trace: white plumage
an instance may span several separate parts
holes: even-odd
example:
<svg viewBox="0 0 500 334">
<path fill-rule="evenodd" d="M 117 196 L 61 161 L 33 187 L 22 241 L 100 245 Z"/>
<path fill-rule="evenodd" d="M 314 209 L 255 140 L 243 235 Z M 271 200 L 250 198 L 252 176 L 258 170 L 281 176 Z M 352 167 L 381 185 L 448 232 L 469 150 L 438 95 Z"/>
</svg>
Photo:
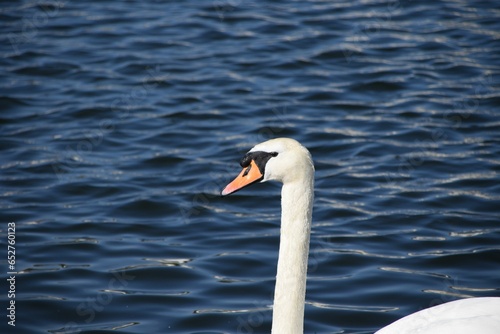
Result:
<svg viewBox="0 0 500 334">
<path fill-rule="evenodd" d="M 252 148 L 242 161 L 243 171 L 222 191 L 222 195 L 228 195 L 253 183 L 271 180 L 282 182 L 282 205 L 281 232 L 273 311 L 272 334 L 303 334 L 303 324 L 307 269 L 307 264 L 314 192 L 314 167 L 309 151 L 294 139 L 278 138 L 261 143 Z M 376 334 L 500 334 L 500 298 L 485 297 L 459 300 L 429 308 L 407 316 L 376 332 Z"/>
</svg>

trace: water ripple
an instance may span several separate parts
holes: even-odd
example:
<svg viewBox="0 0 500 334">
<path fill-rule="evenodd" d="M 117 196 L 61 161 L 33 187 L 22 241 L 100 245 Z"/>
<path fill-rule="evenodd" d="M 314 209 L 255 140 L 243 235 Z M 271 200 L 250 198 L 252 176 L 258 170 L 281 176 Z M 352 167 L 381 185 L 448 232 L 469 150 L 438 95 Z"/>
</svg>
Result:
<svg viewBox="0 0 500 334">
<path fill-rule="evenodd" d="M 16 303 L 19 307 L 16 327 L 26 333 L 126 332 L 131 333 L 203 333 L 270 332 L 272 299 L 279 237 L 279 186 L 263 183 L 234 196 L 219 198 L 220 189 L 237 173 L 241 156 L 256 143 L 272 137 L 291 136 L 308 146 L 316 164 L 315 203 L 309 262 L 305 333 L 369 333 L 406 314 L 438 303 L 469 296 L 500 296 L 498 277 L 499 130 L 500 7 L 492 1 L 461 2 L 399 1 L 328 2 L 316 0 L 298 2 L 224 1 L 200 2 L 47 2 L 5 3 L 0 5 L 5 43 L 1 43 L 0 206 L 4 222 L 16 222 Z"/>
</svg>

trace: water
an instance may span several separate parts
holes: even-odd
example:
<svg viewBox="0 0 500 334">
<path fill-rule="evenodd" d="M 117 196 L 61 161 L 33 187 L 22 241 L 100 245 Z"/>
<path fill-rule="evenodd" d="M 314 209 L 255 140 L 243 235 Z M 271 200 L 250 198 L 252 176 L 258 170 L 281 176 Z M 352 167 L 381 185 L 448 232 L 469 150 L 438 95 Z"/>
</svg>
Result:
<svg viewBox="0 0 500 334">
<path fill-rule="evenodd" d="M 220 189 L 239 172 L 238 160 L 252 145 L 272 137 L 294 137 L 310 149 L 316 165 L 316 195 L 305 313 L 305 333 L 369 333 L 406 314 L 439 303 L 470 296 L 500 296 L 499 264 L 500 136 L 500 5 L 492 1 L 358 1 L 202 1 L 113 1 L 20 1 L 1 4 L 1 151 L 0 166 L 2 279 L 0 332 L 5 333 L 269 333 L 279 234 L 279 184 L 259 184 L 226 198 L 219 198 Z M 7 297 L 7 222 L 16 223 L 15 299 Z M 16 304 L 16 328 L 8 326 L 5 308 L 12 299 Z"/>
</svg>

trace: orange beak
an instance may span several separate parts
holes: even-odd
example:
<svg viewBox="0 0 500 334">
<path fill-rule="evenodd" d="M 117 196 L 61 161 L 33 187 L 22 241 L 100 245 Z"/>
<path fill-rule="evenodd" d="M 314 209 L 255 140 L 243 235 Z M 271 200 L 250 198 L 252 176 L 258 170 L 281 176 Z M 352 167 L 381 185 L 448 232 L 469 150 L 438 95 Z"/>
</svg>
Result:
<svg viewBox="0 0 500 334">
<path fill-rule="evenodd" d="M 231 194 L 247 186 L 259 181 L 263 178 L 263 175 L 258 167 L 252 159 L 249 166 L 243 169 L 237 177 L 231 182 L 222 190 L 221 195 L 224 196 Z"/>
</svg>

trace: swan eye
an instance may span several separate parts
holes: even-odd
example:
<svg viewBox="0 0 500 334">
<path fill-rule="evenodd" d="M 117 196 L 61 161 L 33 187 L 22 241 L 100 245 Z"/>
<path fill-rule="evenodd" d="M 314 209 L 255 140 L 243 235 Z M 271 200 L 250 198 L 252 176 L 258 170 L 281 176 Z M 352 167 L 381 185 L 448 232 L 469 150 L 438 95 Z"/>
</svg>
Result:
<svg viewBox="0 0 500 334">
<path fill-rule="evenodd" d="M 261 173 L 264 174 L 265 168 L 266 163 L 268 162 L 270 158 L 278 156 L 278 152 L 253 151 L 255 152 L 248 152 L 240 161 L 240 166 L 244 168 L 249 168 L 245 171 L 243 176 L 246 176 L 250 170 L 251 162 L 253 160 Z"/>
</svg>

